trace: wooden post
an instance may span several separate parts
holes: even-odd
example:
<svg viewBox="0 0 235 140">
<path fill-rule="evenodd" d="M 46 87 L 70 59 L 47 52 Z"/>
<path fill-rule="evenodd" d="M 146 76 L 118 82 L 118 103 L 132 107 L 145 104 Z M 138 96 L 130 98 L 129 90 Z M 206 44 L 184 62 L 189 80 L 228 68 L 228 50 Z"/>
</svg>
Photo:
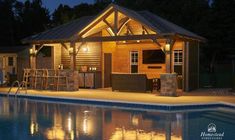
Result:
<svg viewBox="0 0 235 140">
<path fill-rule="evenodd" d="M 171 50 L 170 52 L 166 52 L 165 57 L 166 55 L 166 73 L 171 73 Z"/>
<path fill-rule="evenodd" d="M 72 70 L 76 70 L 76 49 L 75 42 L 71 42 L 70 45 L 70 51 L 69 49 L 70 57 L 71 58 L 70 61 L 71 59 L 70 63 L 71 61 L 70 65 Z"/>
<path fill-rule="evenodd" d="M 168 49 L 170 50 L 166 50 L 167 48 L 165 44 L 165 48 L 166 62 L 166 73 L 171 73 L 172 72 L 171 67 L 172 53 L 173 47 L 175 43 L 175 40 L 173 39 L 167 39 L 166 44 L 169 44 L 169 48 Z"/>
<path fill-rule="evenodd" d="M 36 50 L 35 45 L 32 45 L 32 48 L 29 50 L 30 54 L 30 65 L 31 69 L 36 69 Z"/>
<path fill-rule="evenodd" d="M 119 24 L 118 26 L 118 12 L 115 8 L 114 13 L 114 32 L 115 36 L 117 36 L 118 30 L 119 26 L 118 28 Z"/>
</svg>

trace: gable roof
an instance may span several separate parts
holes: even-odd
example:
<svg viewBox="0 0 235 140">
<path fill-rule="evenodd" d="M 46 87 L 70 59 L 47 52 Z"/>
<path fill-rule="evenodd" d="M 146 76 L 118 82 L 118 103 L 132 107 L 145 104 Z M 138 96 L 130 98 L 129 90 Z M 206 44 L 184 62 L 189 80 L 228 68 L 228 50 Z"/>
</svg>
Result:
<svg viewBox="0 0 235 140">
<path fill-rule="evenodd" d="M 154 26 L 162 32 L 160 33 L 166 33 L 177 34 L 189 37 L 196 38 L 200 40 L 205 40 L 205 38 L 198 35 L 179 26 L 156 15 L 148 11 L 139 11 L 141 12 L 137 12 L 143 17 L 150 23 Z"/>
<path fill-rule="evenodd" d="M 85 16 L 80 18 L 58 26 L 48 30 L 40 33 L 23 39 L 22 41 L 23 43 L 27 43 L 33 41 L 38 41 L 38 42 L 42 41 L 59 40 L 57 41 L 64 40 L 68 40 L 73 36 L 82 30 L 93 18 L 92 16 Z"/>
<path fill-rule="evenodd" d="M 47 41 L 49 42 L 53 40 L 54 41 L 70 41 L 72 37 L 79 33 L 83 30 L 94 21 L 98 17 L 104 13 L 108 8 L 109 10 L 111 6 L 112 7 L 116 9 L 131 18 L 140 22 L 154 31 L 161 35 L 168 34 L 184 36 L 195 39 L 200 40 L 206 40 L 206 39 L 181 27 L 156 15 L 147 11 L 142 11 L 138 12 L 119 6 L 114 4 L 110 4 L 108 7 L 97 16 L 85 16 L 67 23 L 48 30 L 44 32 L 25 38 L 21 41 L 24 43 Z"/>
</svg>

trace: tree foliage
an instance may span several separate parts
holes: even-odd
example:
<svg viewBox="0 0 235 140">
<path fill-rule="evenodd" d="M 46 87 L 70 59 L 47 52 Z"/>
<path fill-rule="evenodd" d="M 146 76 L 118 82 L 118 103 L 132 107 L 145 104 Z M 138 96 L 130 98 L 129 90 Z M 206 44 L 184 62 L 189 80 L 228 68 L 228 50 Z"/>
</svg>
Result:
<svg viewBox="0 0 235 140">
<path fill-rule="evenodd" d="M 42 5 L 42 1 L 40 0 L 25 1 L 25 3 L 20 2 L 15 0 L 0 0 L 0 32 L 1 30 L 0 39 L 0 46 L 9 46 L 16 45 L 20 44 L 20 40 L 23 38 L 28 36 L 45 30 L 50 22 L 50 18 L 49 11 L 45 8 Z"/>
</svg>

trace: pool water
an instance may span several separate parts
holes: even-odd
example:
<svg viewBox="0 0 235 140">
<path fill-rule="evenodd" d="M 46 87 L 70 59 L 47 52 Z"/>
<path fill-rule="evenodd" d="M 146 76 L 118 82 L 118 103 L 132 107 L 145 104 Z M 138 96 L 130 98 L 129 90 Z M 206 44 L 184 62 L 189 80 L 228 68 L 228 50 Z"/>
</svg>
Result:
<svg viewBox="0 0 235 140">
<path fill-rule="evenodd" d="M 211 110 L 183 111 L 172 112 L 162 111 L 134 110 L 113 108 L 74 104 L 63 104 L 19 98 L 14 98 L 0 97 L 0 140 L 65 140 L 63 139 L 70 140 L 200 140 L 206 138 L 228 140 L 235 140 L 235 111 L 222 108 L 210 109 Z"/>
</svg>

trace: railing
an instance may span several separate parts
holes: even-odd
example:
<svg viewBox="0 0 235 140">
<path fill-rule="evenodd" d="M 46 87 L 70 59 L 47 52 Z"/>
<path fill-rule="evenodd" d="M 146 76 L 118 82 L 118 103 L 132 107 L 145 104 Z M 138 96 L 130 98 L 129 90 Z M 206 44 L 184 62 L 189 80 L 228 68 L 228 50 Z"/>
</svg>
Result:
<svg viewBox="0 0 235 140">
<path fill-rule="evenodd" d="M 9 90 L 8 91 L 8 97 L 11 92 L 12 88 L 16 85 L 18 86 L 16 92 L 15 91 L 15 96 L 16 96 L 18 92 L 20 89 L 20 88 L 24 89 L 25 87 L 25 94 L 27 94 L 27 83 L 24 81 L 20 82 L 17 80 L 13 82 Z"/>
</svg>

